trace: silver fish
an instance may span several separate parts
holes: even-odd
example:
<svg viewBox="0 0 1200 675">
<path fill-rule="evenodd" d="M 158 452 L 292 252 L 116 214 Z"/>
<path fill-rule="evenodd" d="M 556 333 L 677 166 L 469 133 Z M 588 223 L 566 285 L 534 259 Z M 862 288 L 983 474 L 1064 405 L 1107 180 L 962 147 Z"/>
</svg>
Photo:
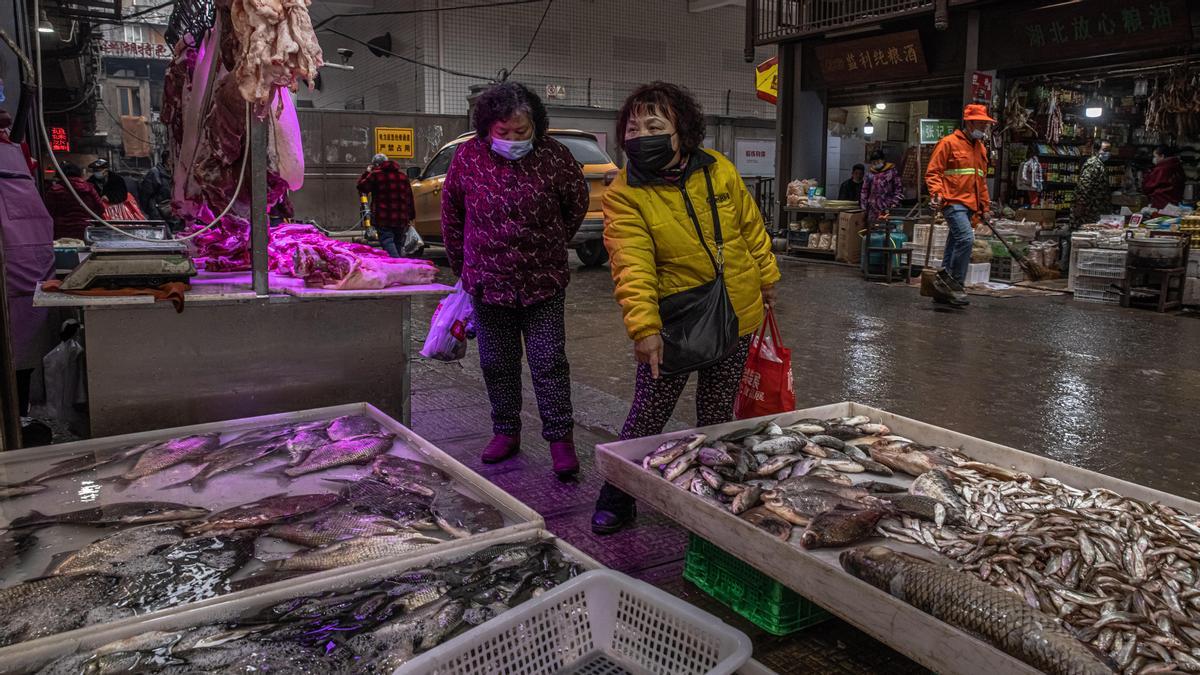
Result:
<svg viewBox="0 0 1200 675">
<path fill-rule="evenodd" d="M 805 445 L 806 441 L 793 436 L 778 436 L 762 442 L 758 443 L 752 447 L 752 451 L 756 453 L 761 453 L 774 456 L 785 454 L 791 454 L 799 452 Z"/>
<path fill-rule="evenodd" d="M 858 431 L 867 436 L 885 436 L 890 434 L 891 432 L 890 428 L 883 424 L 879 424 L 865 423 L 866 424 L 855 425 Z"/>
<path fill-rule="evenodd" d="M 183 531 L 175 524 L 151 524 L 119 531 L 85 546 L 54 563 L 46 573 L 63 575 L 92 573 L 103 574 L 119 574 L 124 563 L 147 556 L 159 549 L 183 540 Z"/>
<path fill-rule="evenodd" d="M 730 465 L 734 465 L 736 462 L 735 458 L 729 452 L 722 448 L 707 446 L 699 449 L 698 458 L 699 462 L 708 467 L 712 467 Z"/>
<path fill-rule="evenodd" d="M 698 472 L 701 478 L 710 486 L 715 490 L 720 490 L 725 481 L 716 471 L 706 466 L 702 466 L 698 468 Z"/>
<path fill-rule="evenodd" d="M 643 468 L 658 468 L 670 464 L 682 455 L 698 448 L 708 439 L 704 434 L 694 434 L 678 438 L 672 439 L 663 443 L 643 460 Z"/>
<path fill-rule="evenodd" d="M 331 442 L 331 440 L 322 429 L 302 431 L 286 439 L 285 446 L 289 456 L 288 466 L 295 466 L 304 462 L 310 452 Z"/>
<path fill-rule="evenodd" d="M 845 446 L 845 442 L 842 440 L 829 435 L 822 434 L 809 437 L 811 442 L 821 446 L 835 450 L 842 451 Z"/>
<path fill-rule="evenodd" d="M 325 570 L 408 553 L 430 546 L 444 543 L 444 540 L 429 537 L 424 535 L 407 533 L 403 534 L 360 537 L 336 543 L 329 546 L 295 554 L 286 559 L 275 561 L 269 566 L 274 571 L 302 570 L 307 571 Z"/>
<path fill-rule="evenodd" d="M 783 429 L 787 432 L 799 433 L 805 436 L 810 436 L 825 433 L 825 426 L 808 423 L 798 423 Z"/>
<path fill-rule="evenodd" d="M 205 434 L 169 440 L 143 452 L 134 466 L 120 476 L 120 482 L 129 483 L 151 475 L 181 463 L 197 461 L 218 447 L 220 442 L 218 434 Z"/>
<path fill-rule="evenodd" d="M 395 437 L 392 433 L 384 435 L 363 435 L 336 441 L 312 450 L 302 464 L 283 468 L 282 473 L 288 477 L 294 477 L 349 464 L 365 464 L 391 449 Z"/>
<path fill-rule="evenodd" d="M 471 535 L 498 529 L 504 526 L 504 516 L 493 506 L 475 500 L 452 489 L 447 489 L 440 492 L 434 499 L 430 507 L 438 525 L 446 532 L 457 538 L 464 538 Z"/>
<path fill-rule="evenodd" d="M 363 415 L 351 415 L 337 418 L 331 421 L 325 431 L 329 438 L 334 441 L 342 440 L 358 436 L 369 435 L 378 435 L 382 432 L 380 425 L 372 419 Z"/>
<path fill-rule="evenodd" d="M 666 480 L 673 481 L 694 465 L 699 453 L 698 449 L 694 449 L 686 452 L 670 463 L 664 471 L 663 475 Z"/>
<path fill-rule="evenodd" d="M 371 514 L 350 512 L 346 513 L 320 514 L 307 522 L 277 524 L 267 530 L 265 534 L 287 541 L 309 547 L 325 546 L 338 542 L 360 537 L 411 533 L 415 534 L 401 523 L 386 517 Z"/>
<path fill-rule="evenodd" d="M 745 490 L 735 496 L 733 501 L 730 507 L 730 511 L 735 515 L 739 515 L 758 505 L 761 501 L 762 491 L 759 487 L 753 486 L 747 486 Z"/>
</svg>

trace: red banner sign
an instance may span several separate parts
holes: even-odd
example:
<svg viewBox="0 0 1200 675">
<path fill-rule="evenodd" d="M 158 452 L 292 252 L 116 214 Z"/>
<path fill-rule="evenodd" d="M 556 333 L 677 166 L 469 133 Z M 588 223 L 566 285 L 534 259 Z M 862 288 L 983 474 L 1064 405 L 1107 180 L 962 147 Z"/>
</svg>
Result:
<svg viewBox="0 0 1200 675">
<path fill-rule="evenodd" d="M 110 57 L 133 58 L 168 60 L 172 59 L 172 51 L 166 44 L 158 43 L 141 43 L 110 41 L 102 41 L 102 55 Z"/>
<path fill-rule="evenodd" d="M 70 152 L 71 148 L 67 131 L 64 127 L 56 127 L 50 127 L 51 145 L 51 149 L 55 152 Z"/>
</svg>

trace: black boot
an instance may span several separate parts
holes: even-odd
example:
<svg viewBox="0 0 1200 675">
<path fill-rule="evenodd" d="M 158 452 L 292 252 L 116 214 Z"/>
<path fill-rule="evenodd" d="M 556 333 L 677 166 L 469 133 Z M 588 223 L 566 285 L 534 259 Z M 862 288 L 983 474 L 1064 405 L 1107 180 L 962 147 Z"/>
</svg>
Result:
<svg viewBox="0 0 1200 675">
<path fill-rule="evenodd" d="M 615 533 L 633 522 L 636 517 L 636 502 L 632 497 L 607 482 L 602 487 L 591 522 L 592 532 L 598 535 L 607 535 Z"/>
</svg>

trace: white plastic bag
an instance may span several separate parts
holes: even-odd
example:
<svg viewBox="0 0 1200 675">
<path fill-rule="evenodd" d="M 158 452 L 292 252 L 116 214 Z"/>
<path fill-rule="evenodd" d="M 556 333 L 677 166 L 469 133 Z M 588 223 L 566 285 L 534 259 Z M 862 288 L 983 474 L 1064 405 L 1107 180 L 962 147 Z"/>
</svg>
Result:
<svg viewBox="0 0 1200 675">
<path fill-rule="evenodd" d="M 473 310 L 469 294 L 463 291 L 461 279 L 455 286 L 455 291 L 440 302 L 432 317 L 430 329 L 421 352 L 423 357 L 446 361 L 460 360 L 465 356 L 467 347 L 467 327 L 472 318 Z"/>
<path fill-rule="evenodd" d="M 413 226 L 410 225 L 407 230 L 404 241 L 401 253 L 405 256 L 411 257 L 419 254 L 425 246 L 425 243 L 420 235 Z"/>
</svg>

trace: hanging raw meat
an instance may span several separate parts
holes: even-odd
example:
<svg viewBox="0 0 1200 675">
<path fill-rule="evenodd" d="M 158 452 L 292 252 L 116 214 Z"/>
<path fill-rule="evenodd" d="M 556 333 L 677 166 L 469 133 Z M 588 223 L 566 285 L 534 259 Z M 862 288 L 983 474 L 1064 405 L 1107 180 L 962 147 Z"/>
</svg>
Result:
<svg viewBox="0 0 1200 675">
<path fill-rule="evenodd" d="M 261 107 L 269 103 L 276 88 L 283 87 L 294 89 L 298 77 L 312 82 L 323 62 L 321 49 L 311 23 L 308 11 L 310 0 L 229 0 L 230 17 L 239 45 L 237 65 L 233 70 L 243 98 Z"/>
</svg>

